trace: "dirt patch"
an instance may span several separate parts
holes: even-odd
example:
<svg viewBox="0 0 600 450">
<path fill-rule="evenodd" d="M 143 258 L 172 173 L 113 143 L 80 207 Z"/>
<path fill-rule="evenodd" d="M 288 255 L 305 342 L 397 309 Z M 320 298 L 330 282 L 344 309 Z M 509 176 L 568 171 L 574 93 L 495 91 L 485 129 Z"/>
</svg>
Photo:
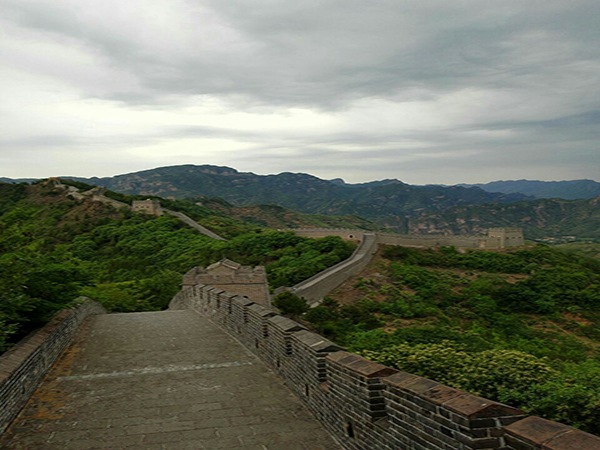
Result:
<svg viewBox="0 0 600 450">
<path fill-rule="evenodd" d="M 366 292 L 355 285 L 360 282 L 367 279 L 372 280 L 375 284 L 380 285 L 391 284 L 390 280 L 384 273 L 385 266 L 389 261 L 382 257 L 382 250 L 380 246 L 372 259 L 361 273 L 350 278 L 328 295 L 342 305 L 350 305 L 364 298 Z M 386 297 L 382 297 L 379 301 L 383 301 Z M 378 301 L 376 298 L 372 300 Z"/>
<path fill-rule="evenodd" d="M 24 419 L 39 419 L 55 421 L 63 418 L 68 397 L 68 393 L 62 388 L 62 384 L 59 378 L 71 375 L 75 361 L 78 357 L 82 349 L 82 343 L 89 336 L 90 330 L 90 322 L 94 317 L 86 319 L 86 320 L 72 342 L 65 350 L 57 360 L 41 383 L 39 387 L 33 394 L 24 408 L 22 413 L 13 423 L 13 425 Z"/>
<path fill-rule="evenodd" d="M 568 320 L 571 321 L 575 322 L 580 325 L 584 326 L 588 326 L 593 325 L 593 322 L 583 317 L 579 314 L 575 313 L 568 313 L 568 312 L 563 314 L 563 317 Z"/>
</svg>

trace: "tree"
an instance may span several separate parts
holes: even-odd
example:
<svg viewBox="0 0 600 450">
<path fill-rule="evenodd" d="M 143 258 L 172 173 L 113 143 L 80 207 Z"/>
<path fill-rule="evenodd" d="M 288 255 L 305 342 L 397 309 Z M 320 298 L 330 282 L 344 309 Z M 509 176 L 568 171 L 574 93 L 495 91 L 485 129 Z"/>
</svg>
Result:
<svg viewBox="0 0 600 450">
<path fill-rule="evenodd" d="M 309 310 L 309 306 L 305 299 L 297 296 L 288 291 L 283 292 L 275 297 L 273 302 L 276 307 L 280 310 L 282 314 L 292 316 L 299 316 L 303 314 Z"/>
</svg>

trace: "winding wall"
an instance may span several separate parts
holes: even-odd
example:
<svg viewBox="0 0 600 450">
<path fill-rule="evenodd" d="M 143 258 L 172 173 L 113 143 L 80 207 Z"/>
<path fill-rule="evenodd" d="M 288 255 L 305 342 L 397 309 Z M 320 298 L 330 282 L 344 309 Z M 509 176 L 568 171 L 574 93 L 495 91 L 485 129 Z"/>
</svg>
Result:
<svg viewBox="0 0 600 450">
<path fill-rule="evenodd" d="M 370 261 L 377 250 L 377 239 L 374 233 L 364 233 L 361 237 L 361 241 L 351 256 L 347 259 L 299 283 L 291 288 L 286 289 L 303 298 L 313 307 L 317 304 L 330 292 L 339 286 L 350 277 L 359 274 L 366 266 Z M 275 291 L 278 293 L 282 291 Z"/>
<path fill-rule="evenodd" d="M 558 423 L 535 417 L 527 417 L 518 409 L 442 385 L 437 382 L 381 365 L 345 351 L 340 347 L 291 320 L 276 314 L 244 298 L 208 286 L 198 285 L 178 293 L 171 302 L 170 309 L 194 311 L 210 318 L 264 361 L 290 388 L 337 439 L 345 450 L 462 450 L 485 449 L 520 450 L 600 450 L 600 438 Z"/>
<path fill-rule="evenodd" d="M 293 229 L 280 231 L 290 231 L 300 236 L 312 238 L 321 238 L 329 236 L 336 236 L 349 240 L 360 240 L 360 244 L 350 258 L 335 265 L 292 287 L 280 288 L 275 291 L 275 295 L 287 290 L 305 299 L 312 306 L 318 305 L 324 297 L 351 277 L 361 272 L 369 263 L 377 249 L 378 244 L 407 246 L 408 247 L 428 247 L 455 246 L 461 248 L 477 248 L 494 249 L 501 248 L 501 238 L 496 237 L 402 235 L 392 233 L 370 232 L 354 229 L 338 229 L 315 228 L 311 229 Z"/>
<path fill-rule="evenodd" d="M 217 240 L 223 240 L 221 241 L 227 240 L 208 229 L 199 224 L 195 221 L 183 213 L 167 209 L 163 209 L 163 211 L 177 218 L 183 222 L 199 231 L 207 236 Z"/>
<path fill-rule="evenodd" d="M 469 249 L 493 249 L 502 248 L 502 238 L 498 237 L 480 236 L 435 235 L 405 235 L 393 233 L 375 232 L 378 244 L 397 245 L 412 247 L 429 247 L 452 246 Z M 361 239 L 364 234 L 369 232 L 356 229 L 339 229 L 313 228 L 311 229 L 292 229 L 284 231 L 291 231 L 300 236 L 315 238 L 320 238 L 328 236 L 338 236 L 344 239 Z"/>
<path fill-rule="evenodd" d="M 61 184 L 60 179 L 50 179 L 55 186 L 65 190 L 67 195 L 72 197 L 78 200 L 82 200 L 86 198 L 90 198 L 94 201 L 105 203 L 117 209 L 124 208 L 132 211 L 132 206 L 128 204 L 106 197 L 103 193 L 107 189 L 100 187 L 93 188 L 88 191 L 81 193 L 79 189 L 73 186 Z M 226 240 L 214 232 L 199 224 L 188 216 L 180 212 L 166 209 L 163 209 L 163 211 L 177 218 L 183 222 L 207 236 L 217 240 Z"/>
</svg>

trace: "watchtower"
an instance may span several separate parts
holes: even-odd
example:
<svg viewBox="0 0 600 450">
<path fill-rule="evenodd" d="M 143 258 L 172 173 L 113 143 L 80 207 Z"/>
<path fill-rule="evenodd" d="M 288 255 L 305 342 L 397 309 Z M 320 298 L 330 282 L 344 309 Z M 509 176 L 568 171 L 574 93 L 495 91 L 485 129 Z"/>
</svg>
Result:
<svg viewBox="0 0 600 450">
<path fill-rule="evenodd" d="M 231 293 L 247 297 L 251 300 L 264 306 L 270 308 L 271 303 L 266 272 L 264 266 L 243 266 L 233 261 L 226 259 L 221 260 L 205 268 L 201 267 L 197 267 L 193 268 L 184 275 L 182 286 L 184 290 L 187 288 L 198 284 L 207 285 L 221 289 Z"/>
<path fill-rule="evenodd" d="M 500 248 L 523 246 L 524 244 L 524 239 L 523 232 L 522 228 L 514 227 L 500 227 L 496 228 L 490 228 L 488 231 L 488 237 L 493 238 L 500 238 Z"/>
<path fill-rule="evenodd" d="M 133 201 L 132 206 L 132 211 L 136 212 L 140 212 L 151 215 L 162 216 L 163 212 L 159 201 L 157 200 L 146 199 L 141 201 L 137 200 Z"/>
</svg>

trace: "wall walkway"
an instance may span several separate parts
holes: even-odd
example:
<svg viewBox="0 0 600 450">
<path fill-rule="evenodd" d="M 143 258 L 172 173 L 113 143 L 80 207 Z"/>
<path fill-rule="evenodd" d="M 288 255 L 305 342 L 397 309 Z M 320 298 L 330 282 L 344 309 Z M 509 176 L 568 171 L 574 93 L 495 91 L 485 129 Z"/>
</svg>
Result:
<svg viewBox="0 0 600 450">
<path fill-rule="evenodd" d="M 157 450 L 163 449 L 308 450 L 336 450 L 340 448 L 307 409 L 258 358 L 206 318 L 189 311 L 164 311 L 144 313 L 111 314 L 92 317 L 33 396 L 31 401 L 9 429 L 0 445 L 4 449 L 84 450 L 97 449 Z"/>
<path fill-rule="evenodd" d="M 1 449 L 146 449 L 334 450 L 357 450 L 600 450 L 600 438 L 538 417 L 526 417 L 520 410 L 373 362 L 351 353 L 296 323 L 246 299 L 208 286 L 197 285 L 175 295 L 167 312 L 104 314 L 90 302 L 62 317 L 65 328 L 55 323 L 36 348 L 48 348 L 67 339 L 67 335 L 56 330 L 75 330 L 80 319 L 93 313 L 0 441 Z M 38 364 L 50 362 L 42 357 L 33 365 L 26 358 L 13 369 L 13 373 L 34 373 Z M 2 391 L 2 411 L 7 403 L 6 389 Z"/>
<path fill-rule="evenodd" d="M 371 233 L 364 233 L 361 237 L 361 241 L 351 256 L 347 259 L 333 266 L 328 268 L 290 288 L 275 290 L 275 294 L 288 290 L 297 295 L 305 299 L 311 306 L 315 306 L 320 303 L 325 296 L 349 278 L 360 273 L 368 264 L 377 250 L 377 239 L 375 234 Z"/>
</svg>

